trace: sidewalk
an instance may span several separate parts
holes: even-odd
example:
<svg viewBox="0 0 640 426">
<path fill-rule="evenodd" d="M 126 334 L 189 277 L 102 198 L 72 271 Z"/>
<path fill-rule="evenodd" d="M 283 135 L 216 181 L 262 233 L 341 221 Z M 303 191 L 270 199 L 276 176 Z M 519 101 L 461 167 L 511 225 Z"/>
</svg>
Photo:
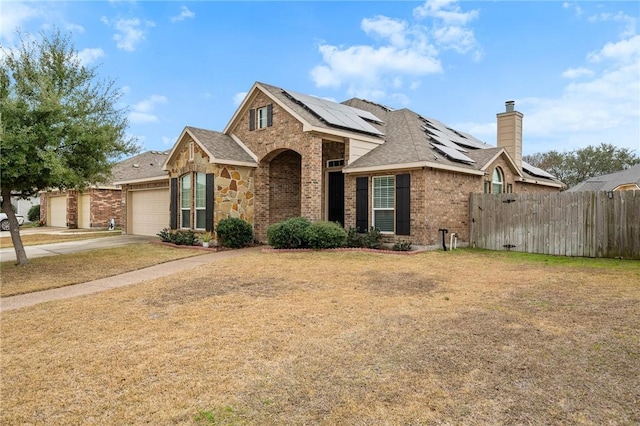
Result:
<svg viewBox="0 0 640 426">
<path fill-rule="evenodd" d="M 49 301 L 57 300 L 95 293 L 151 280 L 198 267 L 222 259 L 240 256 L 253 252 L 261 251 L 260 246 L 241 249 L 216 252 L 172 261 L 110 277 L 64 287 L 8 297 L 0 299 L 0 312 L 18 309 Z"/>
</svg>

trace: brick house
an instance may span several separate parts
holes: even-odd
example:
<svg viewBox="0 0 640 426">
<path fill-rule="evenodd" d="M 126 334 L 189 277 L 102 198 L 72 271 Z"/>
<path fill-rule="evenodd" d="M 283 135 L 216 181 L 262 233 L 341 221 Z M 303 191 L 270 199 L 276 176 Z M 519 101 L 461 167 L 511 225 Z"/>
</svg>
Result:
<svg viewBox="0 0 640 426">
<path fill-rule="evenodd" d="M 162 170 L 153 179 L 121 180 L 124 230 L 132 233 L 136 226 L 131 212 L 137 202 L 131 195 L 162 186 L 166 198 L 164 225 L 176 229 L 213 230 L 220 218 L 239 217 L 252 224 L 258 241 L 266 241 L 267 226 L 290 217 L 303 216 L 313 221 L 328 220 L 365 230 L 374 225 L 383 232 L 387 241 L 406 240 L 415 244 L 434 245 L 438 243 L 438 229 L 445 228 L 458 234 L 460 241 L 468 241 L 468 199 L 471 192 L 538 192 L 559 191 L 564 185 L 551 175 L 522 161 L 522 116 L 509 101 L 505 112 L 497 114 L 498 130 L 497 147 L 488 145 L 468 134 L 454 130 L 434 119 L 423 117 L 408 109 L 394 110 L 359 98 L 336 103 L 256 82 L 222 132 L 186 127 L 167 156 Z"/>
<path fill-rule="evenodd" d="M 147 187 L 154 186 L 154 180 L 161 181 L 160 187 L 164 186 L 168 189 L 166 173 L 162 169 L 167 154 L 159 151 L 149 151 L 122 161 L 115 164 L 111 171 L 112 177 L 110 182 L 88 187 L 81 191 L 75 190 L 49 190 L 40 192 L 40 217 L 48 226 L 65 227 L 72 229 L 107 228 L 110 220 L 114 219 L 117 227 L 121 227 L 126 216 L 121 210 L 127 206 L 123 203 L 121 185 L 117 182 L 126 179 L 133 182 L 142 180 Z M 138 203 L 139 207 L 144 204 Z"/>
</svg>

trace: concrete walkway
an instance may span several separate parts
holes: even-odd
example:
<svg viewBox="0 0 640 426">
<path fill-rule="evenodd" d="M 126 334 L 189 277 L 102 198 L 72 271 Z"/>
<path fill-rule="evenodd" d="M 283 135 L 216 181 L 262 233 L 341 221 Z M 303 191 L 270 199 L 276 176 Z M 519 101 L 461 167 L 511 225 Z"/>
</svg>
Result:
<svg viewBox="0 0 640 426">
<path fill-rule="evenodd" d="M 59 288 L 13 296 L 0 299 L 0 312 L 18 309 L 49 301 L 64 299 L 95 293 L 151 280 L 198 267 L 222 259 L 240 256 L 253 252 L 260 251 L 263 247 L 251 247 L 249 248 L 216 252 L 172 261 L 106 278 L 99 279 L 93 281 Z M 107 237 L 98 239 L 109 239 Z"/>
<path fill-rule="evenodd" d="M 152 237 L 133 235 L 114 234 L 113 236 L 100 237 L 87 239 L 37 245 L 29 246 L 24 247 L 28 259 L 72 253 L 114 247 L 131 244 L 148 242 L 154 240 L 158 240 L 158 237 Z M 14 246 L 0 249 L 0 262 L 12 261 L 15 262 L 16 258 Z"/>
</svg>

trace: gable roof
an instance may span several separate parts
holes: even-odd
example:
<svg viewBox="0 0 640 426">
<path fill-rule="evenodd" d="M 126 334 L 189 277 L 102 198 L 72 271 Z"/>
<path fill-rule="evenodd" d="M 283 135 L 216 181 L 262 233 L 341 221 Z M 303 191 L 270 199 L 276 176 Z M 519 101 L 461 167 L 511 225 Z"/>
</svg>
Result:
<svg viewBox="0 0 640 426">
<path fill-rule="evenodd" d="M 209 158 L 209 163 L 220 163 L 253 167 L 257 167 L 257 163 L 255 158 L 243 144 L 229 135 L 215 131 L 188 126 L 186 126 L 168 156 L 163 166 L 163 170 L 167 170 L 167 165 L 174 157 L 179 149 L 180 143 L 186 135 L 190 136 L 192 140 L 200 146 L 205 152 Z"/>
<path fill-rule="evenodd" d="M 168 156 L 169 151 L 148 151 L 121 161 L 115 164 L 112 168 L 111 174 L 113 183 L 117 185 L 139 181 L 148 181 L 166 179 L 169 177 L 166 171 L 163 170 L 163 166 Z"/>
<path fill-rule="evenodd" d="M 636 165 L 627 169 L 613 173 L 590 178 L 582 182 L 567 190 L 569 192 L 592 191 L 613 191 L 623 185 L 634 185 L 640 187 L 640 164 L 636 164 Z"/>
</svg>

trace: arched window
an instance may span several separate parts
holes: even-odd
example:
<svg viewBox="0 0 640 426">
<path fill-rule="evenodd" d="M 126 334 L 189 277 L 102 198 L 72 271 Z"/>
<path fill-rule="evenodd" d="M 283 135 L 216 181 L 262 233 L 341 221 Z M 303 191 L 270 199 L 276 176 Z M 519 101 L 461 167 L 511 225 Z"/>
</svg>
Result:
<svg viewBox="0 0 640 426">
<path fill-rule="evenodd" d="M 494 170 L 492 178 L 492 193 L 501 193 L 503 192 L 504 184 L 504 176 L 502 171 L 499 166 L 494 169 Z"/>
</svg>

